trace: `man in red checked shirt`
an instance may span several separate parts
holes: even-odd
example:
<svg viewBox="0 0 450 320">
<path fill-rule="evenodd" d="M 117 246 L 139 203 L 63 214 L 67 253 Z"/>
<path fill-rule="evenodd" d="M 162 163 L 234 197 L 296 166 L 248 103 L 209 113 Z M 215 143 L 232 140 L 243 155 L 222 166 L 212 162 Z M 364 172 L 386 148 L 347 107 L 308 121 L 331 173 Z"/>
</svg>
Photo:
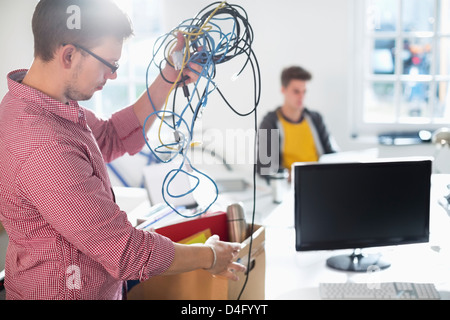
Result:
<svg viewBox="0 0 450 320">
<path fill-rule="evenodd" d="M 35 58 L 29 70 L 13 70 L 7 77 L 9 90 L 0 105 L 0 219 L 9 236 L 9 243 L 5 264 L 6 299 L 123 299 L 127 280 L 145 280 L 158 274 L 173 274 L 202 268 L 235 280 L 234 272 L 246 270 L 244 266 L 234 261 L 241 244 L 224 242 L 213 236 L 203 245 L 181 245 L 155 233 L 138 230 L 129 223 L 126 214 L 116 204 L 105 164 L 126 153 L 133 155 L 140 151 L 145 144 L 142 134 L 144 119 L 154 111 L 145 92 L 135 103 L 113 114 L 109 120 L 101 120 L 90 111 L 80 106 L 77 101 L 90 99 L 96 90 L 101 90 L 108 80 L 114 80 L 124 40 L 132 35 L 131 23 L 111 0 L 41 0 L 36 7 L 32 22 L 35 45 Z M 158 76 L 148 90 L 156 107 L 161 108 L 172 84 L 163 80 L 174 81 L 178 74 L 170 65 L 163 69 L 164 77 Z M 79 9 L 80 16 L 79 27 L 69 28 L 69 7 Z M 179 36 L 175 51 L 184 48 L 183 36 Z M 185 75 L 194 81 L 197 75 L 187 69 Z"/>
</svg>

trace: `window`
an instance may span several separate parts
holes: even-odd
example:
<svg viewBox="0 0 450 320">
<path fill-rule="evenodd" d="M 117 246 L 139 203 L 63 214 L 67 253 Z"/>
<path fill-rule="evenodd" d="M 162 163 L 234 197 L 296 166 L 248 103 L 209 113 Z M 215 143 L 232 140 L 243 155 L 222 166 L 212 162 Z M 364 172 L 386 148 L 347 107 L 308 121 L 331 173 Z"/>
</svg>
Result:
<svg viewBox="0 0 450 320">
<path fill-rule="evenodd" d="M 89 101 L 82 101 L 81 105 L 94 111 L 98 117 L 108 118 L 112 113 L 132 104 L 146 89 L 146 74 L 148 65 L 152 57 L 154 44 L 157 38 L 167 31 L 162 30 L 162 0 L 114 0 L 128 15 L 133 23 L 134 36 L 124 42 L 121 58 L 119 62 L 118 76 L 114 81 L 109 81 L 102 91 L 97 91 Z M 145 146 L 138 156 L 125 155 L 108 164 L 112 185 L 132 187 L 144 187 L 142 169 L 155 160 Z M 156 78 L 157 74 L 149 74 L 149 82 Z"/>
<path fill-rule="evenodd" d="M 102 91 L 97 91 L 89 101 L 82 102 L 83 106 L 96 112 L 97 115 L 104 118 L 109 117 L 112 113 L 132 104 L 146 89 L 146 72 L 149 61 L 150 62 L 154 44 L 157 38 L 163 33 L 162 26 L 162 5 L 161 0 L 114 0 L 130 17 L 133 24 L 134 36 L 124 42 L 121 58 L 119 62 L 120 66 L 117 79 L 113 81 L 109 81 Z M 149 81 L 156 78 L 156 74 L 149 74 Z"/>
<path fill-rule="evenodd" d="M 365 0 L 355 2 L 355 45 L 354 95 L 354 134 L 381 133 L 377 131 L 401 131 L 427 129 L 432 130 L 450 124 L 450 0 Z"/>
</svg>

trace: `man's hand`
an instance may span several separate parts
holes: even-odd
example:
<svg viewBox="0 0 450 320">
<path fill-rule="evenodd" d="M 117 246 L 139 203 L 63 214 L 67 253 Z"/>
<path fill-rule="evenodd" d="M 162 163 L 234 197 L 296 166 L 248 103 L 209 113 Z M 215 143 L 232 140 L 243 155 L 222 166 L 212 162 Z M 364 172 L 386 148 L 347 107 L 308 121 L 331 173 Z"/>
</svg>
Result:
<svg viewBox="0 0 450 320">
<path fill-rule="evenodd" d="M 150 119 L 147 119 L 148 115 L 162 108 L 167 101 L 167 97 L 174 88 L 173 83 L 181 84 L 187 93 L 187 85 L 197 81 L 202 70 L 202 66 L 196 63 L 190 63 L 188 68 L 186 64 L 182 70 L 175 70 L 171 61 L 169 61 L 161 72 L 161 73 L 150 86 L 147 92 L 144 92 L 134 105 L 134 110 L 141 125 L 148 131 L 156 117 L 156 115 Z M 176 51 L 182 51 L 185 46 L 185 40 L 182 32 L 177 32 L 177 42 L 174 48 L 170 54 Z M 151 104 L 147 96 L 151 96 L 152 102 Z M 197 72 L 192 71 L 190 68 L 191 68 Z M 173 59 L 170 56 L 169 59 Z"/>
<path fill-rule="evenodd" d="M 239 263 L 235 262 L 241 247 L 241 243 L 233 243 L 220 241 L 218 235 L 209 237 L 205 244 L 213 248 L 215 252 L 216 260 L 214 265 L 210 269 L 205 269 L 214 275 L 223 276 L 229 279 L 236 281 L 239 279 L 235 272 L 246 272 L 246 267 Z"/>
<path fill-rule="evenodd" d="M 171 52 L 168 58 L 169 62 L 162 71 L 165 79 L 171 82 L 175 82 L 175 81 L 179 83 L 183 82 L 183 86 L 197 81 L 199 76 L 197 74 L 201 72 L 202 68 L 201 66 L 195 63 L 190 63 L 183 66 L 181 70 L 175 70 L 174 65 L 172 58 L 172 54 L 175 52 L 182 52 L 186 45 L 184 36 L 182 32 L 177 32 L 177 42 L 175 46 Z M 183 53 L 182 58 L 188 59 L 188 56 Z M 191 68 L 196 71 L 196 72 L 192 71 Z M 198 49 L 201 50 L 201 47 Z M 189 50 L 189 48 L 186 49 Z"/>
</svg>

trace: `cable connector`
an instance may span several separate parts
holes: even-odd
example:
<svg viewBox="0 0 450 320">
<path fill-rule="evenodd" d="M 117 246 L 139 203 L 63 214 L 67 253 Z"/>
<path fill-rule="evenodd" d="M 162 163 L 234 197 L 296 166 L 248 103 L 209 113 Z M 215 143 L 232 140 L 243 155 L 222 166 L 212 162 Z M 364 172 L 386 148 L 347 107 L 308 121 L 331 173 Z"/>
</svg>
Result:
<svg viewBox="0 0 450 320">
<path fill-rule="evenodd" d="M 175 70 L 181 70 L 183 63 L 183 52 L 181 51 L 174 51 L 171 56 L 172 58 L 172 60 Z"/>
<path fill-rule="evenodd" d="M 179 130 L 175 130 L 174 133 L 174 137 L 176 142 L 179 143 L 181 140 L 181 135 L 182 135 L 180 131 Z"/>
</svg>

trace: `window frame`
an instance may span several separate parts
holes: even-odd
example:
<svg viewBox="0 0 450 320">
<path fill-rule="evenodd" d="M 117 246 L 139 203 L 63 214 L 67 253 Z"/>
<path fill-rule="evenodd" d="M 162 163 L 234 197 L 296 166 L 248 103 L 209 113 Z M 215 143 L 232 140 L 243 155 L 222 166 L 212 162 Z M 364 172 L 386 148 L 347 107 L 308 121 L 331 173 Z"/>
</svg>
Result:
<svg viewBox="0 0 450 320">
<path fill-rule="evenodd" d="M 144 30 L 136 30 L 136 25 L 133 25 L 134 30 L 134 35 L 123 42 L 122 55 L 119 61 L 120 67 L 117 73 L 117 78 L 113 80 L 108 81 L 107 87 L 100 91 L 97 91 L 90 100 L 81 102 L 80 104 L 96 113 L 97 116 L 104 118 L 109 118 L 113 113 L 122 109 L 136 102 L 140 95 L 145 93 L 146 87 L 146 81 L 145 76 L 141 77 L 137 76 L 136 71 L 136 65 L 135 61 L 132 57 L 133 47 L 140 41 L 145 40 L 154 43 L 163 31 L 164 24 L 162 17 L 159 24 L 161 29 L 158 33 L 141 32 Z M 104 91 L 114 87 L 126 87 L 127 94 L 128 98 L 125 104 L 118 103 L 114 110 L 105 110 L 104 99 L 103 100 Z M 133 24 L 133 20 L 134 11 L 139 9 L 137 5 L 133 1 L 125 0 L 113 0 L 118 3 L 119 7 L 127 13 Z M 151 0 L 156 2 L 160 9 L 160 17 L 162 14 L 162 0 Z M 137 89 L 142 86 L 143 88 L 138 94 Z M 147 63 L 151 61 L 151 57 L 149 54 Z M 153 77 L 150 73 L 149 78 Z M 148 53 L 151 53 L 151 47 Z"/>
<path fill-rule="evenodd" d="M 350 56 L 351 62 L 349 94 L 351 107 L 350 116 L 352 123 L 351 133 L 352 137 L 377 135 L 384 132 L 407 132 L 423 130 L 433 131 L 445 126 L 450 126 L 450 119 L 433 117 L 433 111 L 435 107 L 435 92 L 439 83 L 443 81 L 448 83 L 447 90 L 450 90 L 450 75 L 436 75 L 436 65 L 438 53 L 436 49 L 440 39 L 450 39 L 450 33 L 442 33 L 437 31 L 440 0 L 434 0 L 434 11 L 435 23 L 431 32 L 403 32 L 402 27 L 402 4 L 404 0 L 397 0 L 398 9 L 396 31 L 380 32 L 370 32 L 367 27 L 367 23 L 376 23 L 376 13 L 368 9 L 369 0 L 353 0 L 353 18 L 351 26 L 353 41 L 353 49 Z M 378 82 L 394 82 L 394 96 L 395 118 L 394 122 L 368 122 L 364 120 L 365 112 L 365 85 Z M 401 58 L 401 45 L 406 38 L 420 38 L 427 39 L 431 37 L 432 43 L 432 61 L 430 69 L 430 75 L 421 75 L 415 76 L 403 75 L 403 62 Z M 422 81 L 430 84 L 427 105 L 430 111 L 430 115 L 421 117 L 414 121 L 405 122 L 399 118 L 402 105 L 401 87 L 406 80 Z M 386 39 L 396 39 L 395 51 L 394 74 L 384 75 L 370 73 L 370 62 L 371 52 L 368 52 L 369 44 L 376 39 Z M 450 105 L 446 105 L 447 113 L 449 113 Z M 427 121 L 422 122 L 425 118 Z"/>
</svg>

